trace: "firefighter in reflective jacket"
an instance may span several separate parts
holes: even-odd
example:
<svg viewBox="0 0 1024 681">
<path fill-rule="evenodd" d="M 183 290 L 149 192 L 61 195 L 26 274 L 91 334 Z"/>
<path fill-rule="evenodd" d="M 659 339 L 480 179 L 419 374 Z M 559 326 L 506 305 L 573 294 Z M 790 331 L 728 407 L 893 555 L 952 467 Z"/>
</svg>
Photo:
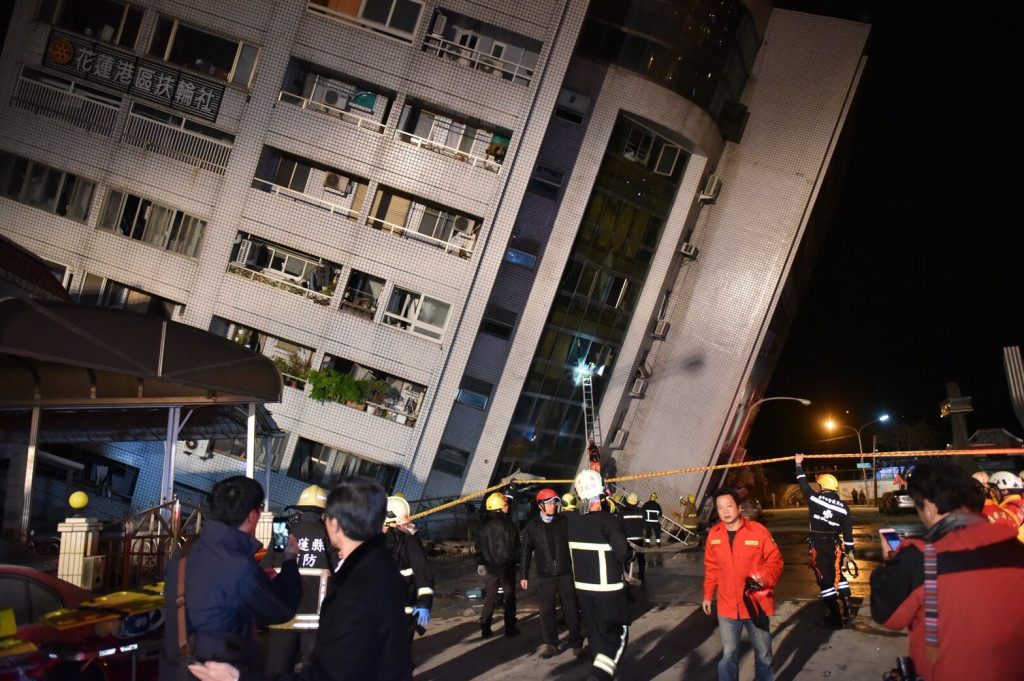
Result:
<svg viewBox="0 0 1024 681">
<path fill-rule="evenodd" d="M 628 493 L 625 502 L 619 507 L 619 515 L 622 521 L 627 540 L 638 546 L 642 544 L 644 529 L 644 512 L 638 505 L 638 497 L 636 493 Z M 638 577 L 641 582 L 645 582 L 645 575 L 646 559 L 643 552 L 635 552 L 635 560 L 638 570 Z"/>
<path fill-rule="evenodd" d="M 811 562 L 820 591 L 827 608 L 826 625 L 833 628 L 842 628 L 844 616 L 840 612 L 839 603 L 841 599 L 847 619 L 852 617 L 849 584 L 840 570 L 844 550 L 849 559 L 854 559 L 853 526 L 850 508 L 838 496 L 838 481 L 830 474 L 824 474 L 818 477 L 817 481 L 821 487 L 821 492 L 815 492 L 810 485 L 802 468 L 803 455 L 798 453 L 795 457 L 795 468 L 797 480 L 808 503 L 810 532 L 809 538 Z"/>
<path fill-rule="evenodd" d="M 613 677 L 627 642 L 629 618 L 627 594 L 623 577 L 623 568 L 633 555 L 620 519 L 609 513 L 601 504 L 606 494 L 601 475 L 589 469 L 578 473 L 574 485 L 579 499 L 578 512 L 567 514 L 569 542 L 578 601 L 591 652 L 594 656 L 591 678 L 605 680 Z"/>
<path fill-rule="evenodd" d="M 417 631 L 421 634 L 425 633 L 425 627 L 430 621 L 434 593 L 433 588 L 433 575 L 421 542 L 416 535 L 417 529 L 410 519 L 410 508 L 408 503 L 402 496 L 392 496 L 388 498 L 384 530 L 388 547 L 398 563 L 403 578 L 407 588 L 407 598 L 405 610 L 409 617 L 409 636 L 411 641 Z"/>
<path fill-rule="evenodd" d="M 662 508 L 658 502 L 658 497 L 657 493 L 652 493 L 649 500 L 643 505 L 642 509 L 645 515 L 644 538 L 644 547 L 651 548 L 652 544 L 660 548 L 662 544 L 661 537 L 661 524 Z M 661 555 L 656 553 L 652 557 L 652 564 L 657 565 L 661 565 Z"/>
</svg>

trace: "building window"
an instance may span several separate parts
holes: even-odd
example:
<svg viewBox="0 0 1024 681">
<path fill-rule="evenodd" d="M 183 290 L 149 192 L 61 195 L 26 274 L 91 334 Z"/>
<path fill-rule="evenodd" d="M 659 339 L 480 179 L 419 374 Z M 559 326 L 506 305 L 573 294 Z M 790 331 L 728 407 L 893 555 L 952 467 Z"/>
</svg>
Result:
<svg viewBox="0 0 1024 681">
<path fill-rule="evenodd" d="M 354 475 L 359 475 L 376 480 L 390 493 L 398 479 L 399 468 L 365 459 L 349 452 L 300 437 L 296 446 L 288 470 L 288 476 L 298 480 L 330 488 L 341 478 Z"/>
<path fill-rule="evenodd" d="M 148 54 L 164 61 L 233 83 L 248 87 L 252 80 L 259 54 L 259 48 L 234 38 L 225 37 L 198 27 L 192 26 L 170 17 L 158 16 L 150 43 Z"/>
<path fill-rule="evenodd" d="M 383 322 L 421 336 L 440 341 L 444 333 L 451 307 L 450 304 L 410 290 L 394 287 L 383 318 Z"/>
<path fill-rule="evenodd" d="M 553 200 L 558 200 L 564 177 L 564 173 L 542 165 L 538 165 L 535 169 L 528 186 L 529 191 Z"/>
<path fill-rule="evenodd" d="M 353 269 L 350 273 L 341 301 L 341 309 L 372 321 L 376 313 L 379 299 L 385 283 L 384 279 L 370 275 L 361 271 Z"/>
<path fill-rule="evenodd" d="M 434 470 L 460 478 L 464 475 L 465 470 L 468 465 L 470 454 L 468 451 L 462 450 L 443 443 L 442 443 L 439 448 L 432 467 Z"/>
<path fill-rule="evenodd" d="M 5 197 L 36 208 L 81 222 L 87 222 L 90 207 L 96 184 L 67 172 L 5 152 L 0 152 L 0 192 Z"/>
<path fill-rule="evenodd" d="M 279 471 L 281 466 L 288 438 L 284 437 L 257 437 L 255 442 L 254 459 L 255 466 L 259 468 L 265 468 L 268 450 L 271 456 L 271 471 Z M 212 439 L 208 441 L 207 448 L 208 458 L 214 454 L 218 454 L 246 461 L 246 438 L 225 439 Z"/>
<path fill-rule="evenodd" d="M 252 184 L 253 188 L 280 195 L 354 220 L 359 214 L 366 194 L 367 184 L 351 177 L 339 170 L 265 146 L 261 154 Z"/>
<path fill-rule="evenodd" d="M 486 409 L 493 388 L 493 384 L 468 376 L 464 376 L 456 395 L 456 401 L 481 410 Z"/>
<path fill-rule="evenodd" d="M 47 263 L 50 267 L 55 277 L 61 284 L 64 288 L 70 292 L 74 273 L 72 269 L 65 265 L 46 260 Z"/>
<path fill-rule="evenodd" d="M 396 138 L 421 148 L 497 173 L 503 161 L 511 138 L 511 132 L 504 130 L 497 131 L 478 124 L 430 111 L 408 103 L 403 109 L 396 131 Z"/>
<path fill-rule="evenodd" d="M 357 384 L 361 399 L 355 406 L 359 408 L 365 403 L 367 412 L 409 427 L 415 426 L 426 392 L 426 385 L 417 384 L 375 368 L 364 366 L 346 358 L 325 355 L 320 371 L 333 371 L 353 379 Z"/>
<path fill-rule="evenodd" d="M 495 336 L 504 340 L 508 340 L 511 338 L 517 317 L 517 313 L 490 303 L 485 309 L 480 329 L 482 333 L 486 333 Z"/>
<path fill-rule="evenodd" d="M 311 365 L 314 349 L 244 326 L 214 315 L 209 328 L 211 333 L 227 338 L 271 359 L 281 372 L 286 386 L 302 390 L 305 386 L 306 374 Z"/>
<path fill-rule="evenodd" d="M 497 78 L 525 86 L 533 81 L 542 43 L 511 31 L 502 26 L 488 24 L 476 18 L 454 12 L 446 8 L 436 11 L 423 44 L 424 51 L 463 67 L 473 69 Z"/>
<path fill-rule="evenodd" d="M 113 189 L 108 192 L 105 205 L 100 217 L 97 228 L 126 236 L 174 253 L 191 257 L 197 256 L 207 221 L 186 214 L 179 210 L 164 206 L 122 190 Z"/>
<path fill-rule="evenodd" d="M 424 3 L 414 0 L 309 0 L 307 7 L 312 11 L 329 17 L 343 19 L 355 19 L 357 25 L 363 28 L 384 33 L 410 42 L 419 20 Z"/>
<path fill-rule="evenodd" d="M 37 19 L 63 29 L 75 32 L 100 41 L 122 46 L 131 49 L 135 46 L 145 9 L 114 0 L 41 0 Z"/>
<path fill-rule="evenodd" d="M 440 205 L 426 203 L 417 198 L 406 195 L 381 186 L 376 193 L 367 218 L 367 225 L 402 237 L 414 239 L 441 248 L 462 258 L 471 258 L 482 220 Z"/>
<path fill-rule="evenodd" d="M 104 307 L 110 307 L 170 319 L 180 304 L 156 295 L 150 294 L 98 275 L 86 273 L 78 297 L 79 302 Z"/>
<path fill-rule="evenodd" d="M 239 232 L 233 249 L 228 271 L 252 280 L 302 297 L 309 298 L 318 304 L 327 305 L 334 294 L 341 266 L 314 255 L 295 250 Z"/>
<path fill-rule="evenodd" d="M 510 247 L 506 253 L 505 260 L 511 264 L 530 270 L 534 268 L 542 246 L 537 242 L 533 240 L 514 236 L 513 241 L 514 247 Z"/>
</svg>

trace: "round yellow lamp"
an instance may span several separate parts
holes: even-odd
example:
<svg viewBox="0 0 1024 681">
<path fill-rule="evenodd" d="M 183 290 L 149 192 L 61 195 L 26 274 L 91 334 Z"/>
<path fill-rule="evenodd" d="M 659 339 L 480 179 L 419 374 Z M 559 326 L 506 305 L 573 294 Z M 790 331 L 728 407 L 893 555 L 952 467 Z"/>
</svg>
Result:
<svg viewBox="0 0 1024 681">
<path fill-rule="evenodd" d="M 85 507 L 89 501 L 88 495 L 82 491 L 76 491 L 70 495 L 69 500 L 70 506 L 75 509 L 80 509 Z"/>
</svg>

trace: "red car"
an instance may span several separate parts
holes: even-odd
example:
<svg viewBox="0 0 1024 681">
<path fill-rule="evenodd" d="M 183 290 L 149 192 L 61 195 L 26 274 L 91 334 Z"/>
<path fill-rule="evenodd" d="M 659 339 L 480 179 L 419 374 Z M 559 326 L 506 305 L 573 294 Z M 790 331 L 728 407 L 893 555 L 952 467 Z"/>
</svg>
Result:
<svg viewBox="0 0 1024 681">
<path fill-rule="evenodd" d="M 0 593 L 4 594 L 3 607 L 14 609 L 18 640 L 38 645 L 39 651 L 29 656 L 22 655 L 6 659 L 0 652 L 0 681 L 31 679 L 47 681 L 122 681 L 155 679 L 161 638 L 159 630 L 137 637 L 122 639 L 109 634 L 97 635 L 94 627 L 81 627 L 72 631 L 63 631 L 40 621 L 41 617 L 56 610 L 75 607 L 96 598 L 95 594 L 49 574 L 25 566 L 0 565 Z"/>
</svg>

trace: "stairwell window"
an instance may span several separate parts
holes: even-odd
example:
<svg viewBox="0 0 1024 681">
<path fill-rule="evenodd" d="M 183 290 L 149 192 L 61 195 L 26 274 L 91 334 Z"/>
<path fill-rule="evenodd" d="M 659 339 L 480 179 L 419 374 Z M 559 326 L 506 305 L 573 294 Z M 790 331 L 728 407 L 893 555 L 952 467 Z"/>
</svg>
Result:
<svg viewBox="0 0 1024 681">
<path fill-rule="evenodd" d="M 111 189 L 108 194 L 97 228 L 119 234 L 176 254 L 195 257 L 198 253 L 206 225 L 206 221 L 178 210 L 129 193 L 123 190 Z"/>
<path fill-rule="evenodd" d="M 450 304 L 410 290 L 395 287 L 392 292 L 382 322 L 439 342 L 443 336 L 451 308 Z"/>
<path fill-rule="evenodd" d="M 493 390 L 493 384 L 470 376 L 464 376 L 456 395 L 456 401 L 481 410 L 485 410 L 489 402 L 490 396 Z"/>
</svg>

